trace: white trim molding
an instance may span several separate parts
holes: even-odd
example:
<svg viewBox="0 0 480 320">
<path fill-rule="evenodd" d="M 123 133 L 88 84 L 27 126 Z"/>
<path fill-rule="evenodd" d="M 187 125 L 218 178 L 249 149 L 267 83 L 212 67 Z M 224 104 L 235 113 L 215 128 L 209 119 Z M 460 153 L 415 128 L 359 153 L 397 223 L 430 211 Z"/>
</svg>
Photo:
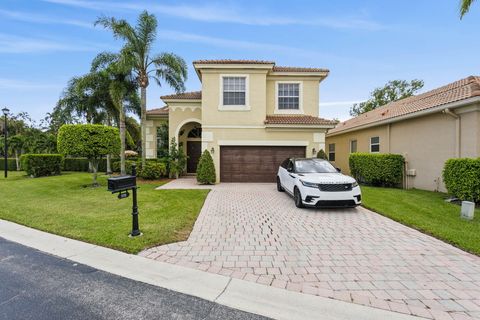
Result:
<svg viewBox="0 0 480 320">
<path fill-rule="evenodd" d="M 169 106 L 169 109 L 170 107 L 172 111 L 177 111 L 175 110 L 180 109 L 181 111 L 185 111 L 187 109 L 191 109 L 189 110 L 194 111 L 198 109 L 201 109 L 201 106 L 189 106 L 183 105 L 185 106 Z"/>
<path fill-rule="evenodd" d="M 176 129 L 175 134 L 175 139 L 178 144 L 178 141 L 179 133 L 182 127 L 186 124 L 190 122 L 195 122 L 201 124 L 201 120 L 196 118 L 188 118 L 190 119 L 186 119 L 179 123 L 179 124 Z"/>
<path fill-rule="evenodd" d="M 310 141 L 295 140 L 218 140 L 218 145 L 222 146 L 308 146 Z"/>
<path fill-rule="evenodd" d="M 265 127 L 265 125 L 261 126 L 260 124 L 259 126 L 253 125 L 204 125 L 206 126 L 202 126 L 202 128 L 211 129 L 211 128 L 214 129 L 264 129 Z"/>
<path fill-rule="evenodd" d="M 219 84 L 220 88 L 219 95 L 219 102 L 218 111 L 250 111 L 251 109 L 249 102 L 249 95 L 250 91 L 249 84 L 249 74 L 219 74 Z M 240 77 L 245 78 L 245 105 L 223 105 L 223 94 L 224 93 L 223 89 L 224 77 Z"/>
<path fill-rule="evenodd" d="M 303 107 L 303 81 L 291 81 L 284 80 L 280 81 L 275 81 L 275 107 L 274 114 L 304 114 Z M 278 90 L 279 92 L 279 84 L 299 84 L 299 108 L 297 109 L 279 109 L 278 101 L 279 99 Z"/>
</svg>

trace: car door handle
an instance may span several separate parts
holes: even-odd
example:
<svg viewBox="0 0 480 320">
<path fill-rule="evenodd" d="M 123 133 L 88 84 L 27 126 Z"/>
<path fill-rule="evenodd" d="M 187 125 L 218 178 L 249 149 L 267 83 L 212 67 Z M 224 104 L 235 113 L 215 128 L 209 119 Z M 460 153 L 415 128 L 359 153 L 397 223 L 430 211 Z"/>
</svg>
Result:
<svg viewBox="0 0 480 320">
<path fill-rule="evenodd" d="M 289 174 L 290 177 L 295 178 L 296 176 L 292 174 Z"/>
</svg>

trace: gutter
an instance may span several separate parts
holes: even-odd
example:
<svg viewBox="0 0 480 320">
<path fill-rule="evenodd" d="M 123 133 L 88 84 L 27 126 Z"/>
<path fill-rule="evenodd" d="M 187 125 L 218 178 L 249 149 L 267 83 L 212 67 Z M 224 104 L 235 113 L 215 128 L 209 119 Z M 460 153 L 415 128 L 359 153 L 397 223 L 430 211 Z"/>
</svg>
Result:
<svg viewBox="0 0 480 320">
<path fill-rule="evenodd" d="M 455 119 L 455 130 L 456 134 L 455 149 L 455 157 L 458 158 L 460 157 L 460 153 L 461 133 L 461 123 L 460 116 L 458 115 L 450 109 L 446 108 L 441 112 L 452 117 Z"/>
<path fill-rule="evenodd" d="M 467 99 L 458 101 L 435 107 L 416 112 L 413 112 L 405 115 L 374 122 L 367 124 L 336 132 L 332 133 L 327 133 L 327 137 L 330 137 L 364 129 L 377 126 L 396 122 L 434 113 L 441 112 L 445 109 L 452 109 L 480 102 L 480 96 L 476 96 Z"/>
</svg>

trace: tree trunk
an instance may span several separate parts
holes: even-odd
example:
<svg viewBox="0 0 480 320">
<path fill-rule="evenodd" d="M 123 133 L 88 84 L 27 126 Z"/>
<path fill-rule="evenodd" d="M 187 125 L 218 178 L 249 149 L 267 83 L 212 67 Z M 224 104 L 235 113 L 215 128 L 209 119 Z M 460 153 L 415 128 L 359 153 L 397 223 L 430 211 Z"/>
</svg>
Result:
<svg viewBox="0 0 480 320">
<path fill-rule="evenodd" d="M 120 157 L 120 170 L 121 175 L 126 175 L 125 157 L 126 141 L 126 133 L 125 116 L 125 112 L 123 104 L 123 100 L 121 103 L 120 101 L 119 128 L 121 142 Z M 143 139 L 142 142 L 143 144 Z"/>
<path fill-rule="evenodd" d="M 21 170 L 20 166 L 20 162 L 19 157 L 18 150 L 15 150 L 16 167 L 16 170 L 19 171 Z"/>
<path fill-rule="evenodd" d="M 145 166 L 146 158 L 146 102 L 147 104 L 146 97 L 146 87 L 142 86 L 141 89 L 141 136 L 142 166 Z"/>
<path fill-rule="evenodd" d="M 92 173 L 93 178 L 92 185 L 94 187 L 98 187 L 99 185 L 97 181 L 98 172 L 98 168 L 99 160 L 97 159 L 93 159 L 91 160 L 93 175 Z"/>
<path fill-rule="evenodd" d="M 106 174 L 108 175 L 112 174 L 111 165 L 111 156 L 109 153 L 106 157 Z"/>
</svg>

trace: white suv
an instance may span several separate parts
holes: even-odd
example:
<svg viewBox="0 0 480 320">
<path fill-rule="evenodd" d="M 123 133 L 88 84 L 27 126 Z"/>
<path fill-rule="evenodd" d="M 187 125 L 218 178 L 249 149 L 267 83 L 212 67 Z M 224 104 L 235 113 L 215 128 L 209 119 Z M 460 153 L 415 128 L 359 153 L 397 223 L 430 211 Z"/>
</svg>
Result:
<svg viewBox="0 0 480 320">
<path fill-rule="evenodd" d="M 304 159 L 289 158 L 283 161 L 278 171 L 277 178 L 277 190 L 280 192 L 286 191 L 294 197 L 295 205 L 300 208 L 307 206 L 312 207 L 354 207 L 361 204 L 361 191 L 357 182 L 354 178 L 340 173 L 340 170 L 334 167 L 326 160 L 316 158 Z"/>
</svg>

